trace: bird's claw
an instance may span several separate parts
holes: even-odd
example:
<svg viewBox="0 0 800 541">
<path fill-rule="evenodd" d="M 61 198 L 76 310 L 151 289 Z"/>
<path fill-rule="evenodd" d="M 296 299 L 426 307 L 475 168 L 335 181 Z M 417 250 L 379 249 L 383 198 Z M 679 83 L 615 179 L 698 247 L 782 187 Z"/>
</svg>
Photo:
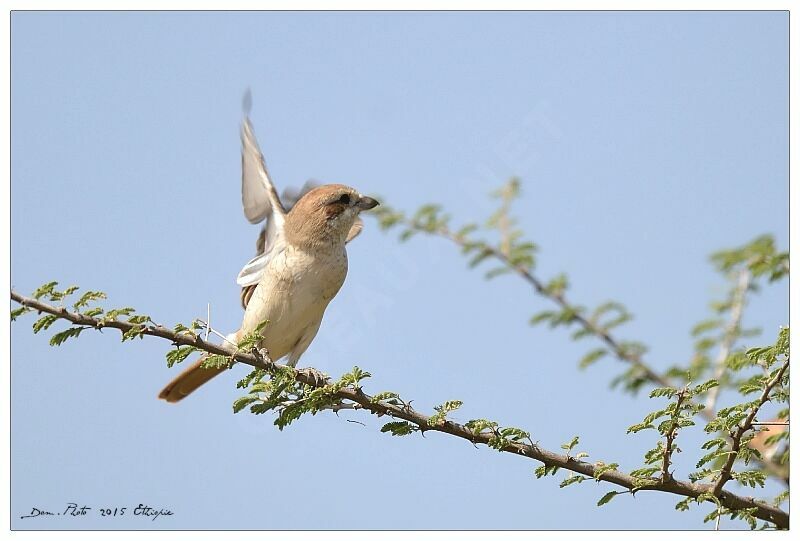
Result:
<svg viewBox="0 0 800 541">
<path fill-rule="evenodd" d="M 308 378 L 312 380 L 315 387 L 320 387 L 325 385 L 329 379 L 327 375 L 322 372 L 311 367 L 306 367 L 308 368 L 299 369 L 298 372 Z"/>
</svg>

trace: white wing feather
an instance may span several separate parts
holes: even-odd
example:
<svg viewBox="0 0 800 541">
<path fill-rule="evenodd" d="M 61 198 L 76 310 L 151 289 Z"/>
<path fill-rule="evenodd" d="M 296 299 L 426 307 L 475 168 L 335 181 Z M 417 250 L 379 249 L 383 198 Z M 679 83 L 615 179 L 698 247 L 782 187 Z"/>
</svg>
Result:
<svg viewBox="0 0 800 541">
<path fill-rule="evenodd" d="M 277 252 L 269 251 L 271 252 L 261 254 L 250 260 L 243 268 L 237 277 L 237 284 L 241 287 L 246 287 L 250 285 L 254 285 L 258 283 L 263 272 L 272 254 Z"/>
<path fill-rule="evenodd" d="M 245 216 L 252 223 L 257 223 L 266 219 L 266 232 L 264 240 L 264 253 L 258 255 L 245 265 L 237 277 L 237 284 L 243 287 L 250 285 L 257 284 L 263 271 L 271 257 L 284 249 L 283 230 L 286 212 L 271 180 L 249 119 L 245 117 L 241 128 L 242 151 L 242 203 Z"/>
<path fill-rule="evenodd" d="M 264 160 L 249 119 L 245 118 L 243 122 L 241 131 L 242 149 L 242 202 L 245 215 L 251 223 L 257 223 L 269 217 L 274 222 L 278 229 L 282 229 L 286 212 L 282 204 L 268 173 Z"/>
</svg>

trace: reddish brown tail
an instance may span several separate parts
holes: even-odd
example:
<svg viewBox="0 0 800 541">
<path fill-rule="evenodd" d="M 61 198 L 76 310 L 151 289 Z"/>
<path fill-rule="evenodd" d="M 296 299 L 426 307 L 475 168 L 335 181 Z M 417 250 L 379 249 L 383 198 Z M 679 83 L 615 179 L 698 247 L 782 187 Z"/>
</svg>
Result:
<svg viewBox="0 0 800 541">
<path fill-rule="evenodd" d="M 202 368 L 200 365 L 207 355 L 203 355 L 194 363 L 188 367 L 165 386 L 158 396 L 159 399 L 163 399 L 170 403 L 178 402 L 187 396 L 217 375 L 225 371 L 225 368 L 218 369 L 212 368 Z"/>
</svg>

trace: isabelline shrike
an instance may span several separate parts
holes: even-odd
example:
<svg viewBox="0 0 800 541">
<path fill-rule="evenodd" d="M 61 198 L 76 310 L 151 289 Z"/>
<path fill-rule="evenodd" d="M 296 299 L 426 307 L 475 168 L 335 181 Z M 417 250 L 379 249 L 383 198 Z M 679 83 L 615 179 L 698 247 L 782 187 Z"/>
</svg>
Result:
<svg viewBox="0 0 800 541">
<path fill-rule="evenodd" d="M 359 213 L 377 206 L 378 202 L 345 185 L 332 184 L 316 187 L 305 193 L 287 213 L 270 178 L 249 119 L 245 118 L 241 129 L 242 149 L 242 199 L 245 216 L 254 224 L 267 220 L 258 242 L 258 253 L 240 272 L 236 282 L 242 287 L 242 302 L 246 308 L 241 328 L 227 337 L 228 345 L 234 344 L 264 321 L 269 321 L 263 328 L 260 347 L 268 349 L 272 361 L 287 357 L 286 364 L 295 366 L 316 335 L 326 308 L 343 284 L 348 266 L 345 245 L 360 232 L 363 226 Z M 160 392 L 159 397 L 169 402 L 177 402 L 224 370 L 201 368 L 202 357 L 182 372 Z"/>
</svg>

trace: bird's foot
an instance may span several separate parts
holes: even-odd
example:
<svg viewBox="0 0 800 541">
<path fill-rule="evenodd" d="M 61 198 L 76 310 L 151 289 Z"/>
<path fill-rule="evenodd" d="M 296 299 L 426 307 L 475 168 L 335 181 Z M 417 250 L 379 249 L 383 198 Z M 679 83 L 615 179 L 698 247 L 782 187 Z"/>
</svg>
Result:
<svg viewBox="0 0 800 541">
<path fill-rule="evenodd" d="M 327 375 L 320 371 L 316 369 L 311 367 L 301 369 L 297 369 L 299 373 L 311 379 L 314 387 L 320 387 L 326 385 L 329 379 Z"/>
</svg>

